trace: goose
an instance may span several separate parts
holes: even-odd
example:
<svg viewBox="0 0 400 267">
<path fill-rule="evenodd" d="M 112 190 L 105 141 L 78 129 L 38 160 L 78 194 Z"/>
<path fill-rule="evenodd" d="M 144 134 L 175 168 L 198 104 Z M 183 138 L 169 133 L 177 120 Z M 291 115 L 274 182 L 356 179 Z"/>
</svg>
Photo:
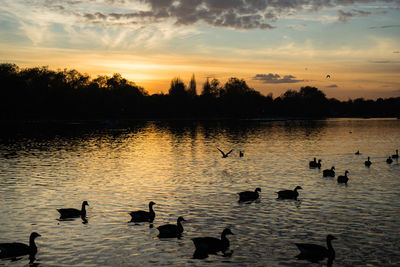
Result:
<svg viewBox="0 0 400 267">
<path fill-rule="evenodd" d="M 67 218 L 82 217 L 86 217 L 86 211 L 85 206 L 89 206 L 88 202 L 83 200 L 81 210 L 76 209 L 72 208 L 68 208 L 58 209 L 57 210 L 60 214 L 60 218 Z"/>
<path fill-rule="evenodd" d="M 36 232 L 32 232 L 29 239 L 29 245 L 28 245 L 21 243 L 13 242 L 15 243 L 0 243 L 0 258 L 11 258 L 29 254 L 30 255 L 34 256 L 37 252 L 37 247 L 35 243 L 35 238 L 42 236 Z"/>
<path fill-rule="evenodd" d="M 244 152 L 240 151 L 239 152 L 239 157 L 243 157 L 244 156 Z"/>
<path fill-rule="evenodd" d="M 372 163 L 370 160 L 370 157 L 368 157 L 367 161 L 364 162 L 365 166 L 369 167 Z"/>
<path fill-rule="evenodd" d="M 394 159 L 398 159 L 399 157 L 398 151 L 396 148 L 396 154 L 392 155 L 393 160 Z"/>
<path fill-rule="evenodd" d="M 212 237 L 203 237 L 193 238 L 192 240 L 196 248 L 195 255 L 208 254 L 214 254 L 220 251 L 225 254 L 226 250 L 229 248 L 230 244 L 229 240 L 226 237 L 226 235 L 234 235 L 229 228 L 225 228 L 222 233 L 221 235 L 221 239 L 216 238 Z"/>
<path fill-rule="evenodd" d="M 333 166 L 332 165 L 331 169 L 327 169 L 323 170 L 323 177 L 329 177 L 327 176 L 334 177 L 335 177 L 335 170 L 334 172 L 335 167 Z"/>
<path fill-rule="evenodd" d="M 339 183 L 343 183 L 347 184 L 347 183 L 349 179 L 347 176 L 347 175 L 349 172 L 350 171 L 346 170 L 344 176 L 340 175 L 339 177 L 338 175 L 337 182 Z"/>
<path fill-rule="evenodd" d="M 394 161 L 392 159 L 390 155 L 386 160 L 387 163 L 390 164 Z"/>
<path fill-rule="evenodd" d="M 295 243 L 295 244 L 300 251 L 300 254 L 296 256 L 299 259 L 308 259 L 312 261 L 313 262 L 317 262 L 325 258 L 334 259 L 335 255 L 335 252 L 332 246 L 332 245 L 331 241 L 337 239 L 332 235 L 328 234 L 326 238 L 327 244 L 327 249 L 323 246 L 318 245 L 314 244 L 300 243 Z"/>
<path fill-rule="evenodd" d="M 153 205 L 157 204 L 152 201 L 150 201 L 149 204 L 149 212 L 141 210 L 137 211 L 133 211 L 129 213 L 132 218 L 131 217 L 131 222 L 147 222 L 147 221 L 151 222 L 153 221 L 155 217 L 155 213 L 153 209 Z"/>
<path fill-rule="evenodd" d="M 227 153 L 225 154 L 221 149 L 217 148 L 221 153 L 222 154 L 222 158 L 227 158 L 228 156 L 233 150 L 231 150 Z"/>
<path fill-rule="evenodd" d="M 297 200 L 297 198 L 299 194 L 297 191 L 298 189 L 302 189 L 302 187 L 300 186 L 295 186 L 297 187 L 293 190 L 283 190 L 275 193 L 279 194 L 278 195 L 278 199 L 293 199 Z"/>
<path fill-rule="evenodd" d="M 309 167 L 312 168 L 320 168 L 321 166 L 321 161 L 323 160 L 319 159 L 317 163 L 316 161 L 316 158 L 314 158 L 314 160 L 309 162 Z"/>
<path fill-rule="evenodd" d="M 186 220 L 181 216 L 177 218 L 177 223 L 176 225 L 172 224 L 168 224 L 157 227 L 158 231 L 159 229 L 159 233 L 158 237 L 177 237 L 181 236 L 181 235 L 184 230 L 182 225 L 181 222 Z"/>
<path fill-rule="evenodd" d="M 238 193 L 239 195 L 239 202 L 247 201 L 251 201 L 255 200 L 259 198 L 259 193 L 257 192 L 261 192 L 261 188 L 257 188 L 253 191 L 246 191 Z"/>
<path fill-rule="evenodd" d="M 356 153 L 355 151 L 355 155 L 360 155 L 359 149 Z"/>
</svg>

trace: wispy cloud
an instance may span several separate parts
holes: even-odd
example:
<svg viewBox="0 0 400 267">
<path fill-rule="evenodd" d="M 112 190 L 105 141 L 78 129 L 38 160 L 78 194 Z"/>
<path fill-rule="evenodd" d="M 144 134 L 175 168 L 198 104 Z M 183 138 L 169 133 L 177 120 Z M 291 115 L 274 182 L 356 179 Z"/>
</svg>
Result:
<svg viewBox="0 0 400 267">
<path fill-rule="evenodd" d="M 353 9 L 353 10 L 346 12 L 342 10 L 339 10 L 337 11 L 338 15 L 338 20 L 343 23 L 346 23 L 351 19 L 355 17 L 357 17 L 370 16 L 372 13 L 368 11 L 359 10 Z"/>
<path fill-rule="evenodd" d="M 400 28 L 400 25 L 385 25 L 381 26 L 377 26 L 369 27 L 369 29 L 379 29 L 394 28 Z"/>
<path fill-rule="evenodd" d="M 282 77 L 278 74 L 274 74 L 270 73 L 268 74 L 256 74 L 253 78 L 253 80 L 257 80 L 262 82 L 265 83 L 272 83 L 276 84 L 281 83 L 295 83 L 302 82 L 305 80 L 299 80 L 295 79 L 296 77 L 292 75 L 285 75 Z"/>
<path fill-rule="evenodd" d="M 332 84 L 325 87 L 329 88 L 338 88 L 339 86 L 335 84 Z"/>
</svg>

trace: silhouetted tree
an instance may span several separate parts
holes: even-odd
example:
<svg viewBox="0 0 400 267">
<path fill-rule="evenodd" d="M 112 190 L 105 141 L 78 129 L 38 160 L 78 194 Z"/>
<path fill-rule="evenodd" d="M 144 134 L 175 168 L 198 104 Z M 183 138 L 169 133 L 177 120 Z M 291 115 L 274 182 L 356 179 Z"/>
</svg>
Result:
<svg viewBox="0 0 400 267">
<path fill-rule="evenodd" d="M 187 96 L 186 87 L 182 80 L 178 77 L 171 79 L 170 89 L 169 90 L 169 95 L 175 97 L 183 97 Z"/>
<path fill-rule="evenodd" d="M 192 98 L 196 97 L 197 95 L 196 86 L 195 75 L 193 74 L 190 81 L 188 91 L 188 95 Z"/>
</svg>

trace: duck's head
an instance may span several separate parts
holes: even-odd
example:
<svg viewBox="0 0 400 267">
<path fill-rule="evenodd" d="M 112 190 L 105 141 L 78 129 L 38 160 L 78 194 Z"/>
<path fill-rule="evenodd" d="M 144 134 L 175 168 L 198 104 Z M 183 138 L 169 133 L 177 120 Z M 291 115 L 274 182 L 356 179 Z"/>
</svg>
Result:
<svg viewBox="0 0 400 267">
<path fill-rule="evenodd" d="M 330 234 L 327 235 L 327 240 L 329 241 L 337 239 L 337 238 Z"/>
<path fill-rule="evenodd" d="M 83 201 L 82 206 L 89 206 L 89 205 L 87 201 Z"/>
<path fill-rule="evenodd" d="M 335 170 L 335 167 L 333 166 L 330 168 L 333 170 Z"/>
<path fill-rule="evenodd" d="M 149 202 L 149 206 L 152 206 L 156 204 L 155 202 L 151 201 Z"/>
<path fill-rule="evenodd" d="M 225 228 L 222 233 L 222 235 L 228 235 L 231 234 L 229 235 L 234 235 L 229 228 Z"/>
<path fill-rule="evenodd" d="M 296 186 L 295 190 L 302 189 L 304 189 L 300 186 Z"/>
<path fill-rule="evenodd" d="M 318 162 L 319 163 L 323 160 L 319 159 Z"/>
<path fill-rule="evenodd" d="M 32 232 L 30 236 L 30 239 L 34 239 L 41 236 L 41 235 L 36 232 Z"/>
<path fill-rule="evenodd" d="M 187 221 L 181 216 L 179 217 L 178 217 L 177 221 L 178 223 L 182 221 Z"/>
<path fill-rule="evenodd" d="M 261 188 L 257 188 L 256 187 L 255 192 L 261 192 Z"/>
<path fill-rule="evenodd" d="M 348 174 L 350 172 L 347 170 L 346 169 L 345 174 Z"/>
</svg>

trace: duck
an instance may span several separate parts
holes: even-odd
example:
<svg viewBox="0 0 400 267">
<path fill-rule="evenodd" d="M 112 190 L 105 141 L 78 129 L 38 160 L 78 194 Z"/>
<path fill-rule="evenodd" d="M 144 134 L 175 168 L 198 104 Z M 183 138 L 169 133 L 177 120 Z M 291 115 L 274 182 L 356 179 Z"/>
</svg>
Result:
<svg viewBox="0 0 400 267">
<path fill-rule="evenodd" d="M 153 205 L 157 204 L 156 203 L 152 201 L 149 202 L 149 212 L 141 210 L 137 211 L 133 211 L 129 213 L 132 218 L 131 217 L 131 222 L 151 222 L 153 221 L 155 217 L 155 213 L 153 209 Z"/>
<path fill-rule="evenodd" d="M 368 157 L 367 161 L 364 162 L 365 166 L 369 167 L 372 163 L 370 160 L 370 157 Z"/>
<path fill-rule="evenodd" d="M 399 157 L 398 151 L 396 148 L 396 154 L 392 155 L 393 160 L 394 159 L 398 159 Z"/>
<path fill-rule="evenodd" d="M 344 176 L 340 175 L 339 177 L 338 175 L 337 182 L 339 183 L 343 183 L 347 184 L 347 183 L 349 179 L 347 176 L 347 175 L 349 172 L 350 171 L 346 170 Z"/>
<path fill-rule="evenodd" d="M 214 254 L 215 254 L 220 251 L 225 254 L 230 245 L 230 243 L 226 236 L 229 235 L 234 235 L 229 228 L 225 228 L 222 233 L 221 235 L 221 239 L 216 238 L 212 237 L 203 237 L 193 238 L 192 240 L 196 248 L 195 255 Z"/>
<path fill-rule="evenodd" d="M 225 154 L 221 149 L 217 148 L 221 153 L 222 154 L 222 158 L 227 158 L 229 154 L 234 150 L 232 149 L 227 153 Z"/>
<path fill-rule="evenodd" d="M 37 247 L 35 243 L 36 238 L 42 236 L 36 232 L 32 232 L 29 239 L 29 245 L 28 245 L 21 243 L 16 242 L 12 243 L 0 243 L 0 258 L 12 258 L 20 256 L 30 254 L 28 255 L 34 256 L 37 252 Z"/>
<path fill-rule="evenodd" d="M 60 214 L 60 218 L 65 218 L 86 217 L 86 211 L 85 206 L 89 206 L 88 202 L 83 200 L 81 210 L 76 209 L 72 208 L 68 208 L 58 209 L 57 210 Z"/>
<path fill-rule="evenodd" d="M 257 188 L 253 191 L 246 191 L 238 193 L 239 195 L 239 202 L 249 201 L 253 201 L 259 198 L 259 192 L 261 192 L 261 188 Z"/>
<path fill-rule="evenodd" d="M 387 165 L 388 164 L 391 164 L 393 161 L 390 155 L 386 160 Z"/>
<path fill-rule="evenodd" d="M 334 177 L 335 177 L 335 167 L 333 166 L 332 165 L 331 169 L 327 169 L 323 170 L 323 177 L 329 177 L 327 176 Z"/>
<path fill-rule="evenodd" d="M 327 249 L 323 246 L 314 244 L 302 243 L 295 243 L 295 244 L 300 251 L 300 254 L 296 257 L 299 259 L 308 259 L 312 261 L 313 262 L 317 262 L 325 258 L 334 259 L 335 255 L 335 252 L 332 246 L 332 240 L 338 239 L 329 233 L 326 238 L 327 245 Z"/>
<path fill-rule="evenodd" d="M 314 158 L 314 160 L 309 162 L 309 167 L 312 168 L 320 168 L 321 166 L 321 161 L 323 160 L 319 159 L 317 163 L 316 161 L 316 158 Z"/>
<path fill-rule="evenodd" d="M 359 149 L 356 153 L 355 151 L 355 155 L 360 155 Z"/>
<path fill-rule="evenodd" d="M 244 156 L 244 152 L 240 151 L 239 152 L 239 157 L 243 157 Z"/>
<path fill-rule="evenodd" d="M 298 189 L 302 189 L 302 187 L 300 186 L 296 186 L 294 190 L 283 190 L 275 193 L 279 194 L 278 195 L 278 199 L 293 199 L 297 200 L 297 198 L 299 194 L 297 191 Z"/>
<path fill-rule="evenodd" d="M 186 220 L 181 216 L 177 218 L 177 223 L 176 225 L 172 224 L 168 224 L 157 227 L 159 233 L 158 237 L 180 237 L 184 230 L 181 222 Z"/>
</svg>

